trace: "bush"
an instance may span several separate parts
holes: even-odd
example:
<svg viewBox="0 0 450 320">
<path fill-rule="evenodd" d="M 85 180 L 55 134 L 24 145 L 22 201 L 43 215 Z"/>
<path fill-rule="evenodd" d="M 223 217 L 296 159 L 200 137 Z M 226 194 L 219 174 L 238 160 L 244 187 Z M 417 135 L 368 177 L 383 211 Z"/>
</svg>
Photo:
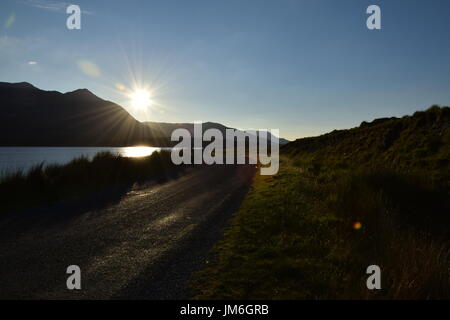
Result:
<svg viewBox="0 0 450 320">
<path fill-rule="evenodd" d="M 97 192 L 128 187 L 135 183 L 141 183 L 152 180 L 161 181 L 183 169 L 183 167 L 173 165 L 170 158 L 170 152 L 166 151 L 154 152 L 151 156 L 143 158 L 126 158 L 106 152 L 99 153 L 90 161 L 84 157 L 77 158 L 65 165 L 50 165 L 45 167 L 43 163 L 34 167 L 27 173 L 20 171 L 4 176 L 0 182 L 0 214 L 67 199 L 79 198 Z"/>
</svg>

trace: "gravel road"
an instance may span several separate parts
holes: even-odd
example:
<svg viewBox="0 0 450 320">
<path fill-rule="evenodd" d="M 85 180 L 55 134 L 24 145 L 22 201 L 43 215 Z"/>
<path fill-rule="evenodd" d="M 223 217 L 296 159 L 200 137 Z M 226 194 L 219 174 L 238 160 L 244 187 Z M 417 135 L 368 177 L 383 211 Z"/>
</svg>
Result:
<svg viewBox="0 0 450 320">
<path fill-rule="evenodd" d="M 221 236 L 226 223 L 239 206 L 248 189 L 255 171 L 254 166 L 235 166 L 223 165 L 192 169 L 178 179 L 144 188 L 134 188 L 119 200 L 102 208 L 64 217 L 65 212 L 57 212 L 58 219 L 50 221 L 49 217 L 56 217 L 55 212 L 42 218 L 25 219 L 19 216 L 0 220 L 0 299 L 113 299 L 117 298 L 158 299 L 188 299 L 192 294 L 187 284 L 193 273 L 204 265 L 212 247 Z M 81 290 L 67 290 L 66 285 L 68 265 L 78 265 L 81 269 Z"/>
</svg>

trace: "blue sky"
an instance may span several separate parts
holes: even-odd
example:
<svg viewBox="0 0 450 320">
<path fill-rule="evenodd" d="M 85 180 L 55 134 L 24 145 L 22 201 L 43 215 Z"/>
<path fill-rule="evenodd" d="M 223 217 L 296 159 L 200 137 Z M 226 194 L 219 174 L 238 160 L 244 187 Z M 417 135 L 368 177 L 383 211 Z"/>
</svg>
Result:
<svg viewBox="0 0 450 320">
<path fill-rule="evenodd" d="M 123 105 L 139 120 L 176 122 L 213 121 L 240 128 L 279 128 L 281 136 L 291 139 L 324 133 L 336 129 L 358 126 L 361 121 L 388 116 L 403 116 L 433 104 L 450 105 L 450 1 L 446 0 L 368 0 L 233 0 L 89 1 L 73 0 L 82 10 L 82 30 L 67 30 L 66 25 L 68 3 L 59 1 L 29 0 L 0 0 L 0 81 L 16 82 L 27 81 L 42 89 L 66 92 L 86 87 L 99 96 Z M 134 109 L 123 89 L 132 90 L 136 87 L 145 87 L 152 91 L 154 104 L 144 110 Z M 367 30 L 365 9 L 372 4 L 380 5 L 382 12 L 382 30 Z"/>
</svg>

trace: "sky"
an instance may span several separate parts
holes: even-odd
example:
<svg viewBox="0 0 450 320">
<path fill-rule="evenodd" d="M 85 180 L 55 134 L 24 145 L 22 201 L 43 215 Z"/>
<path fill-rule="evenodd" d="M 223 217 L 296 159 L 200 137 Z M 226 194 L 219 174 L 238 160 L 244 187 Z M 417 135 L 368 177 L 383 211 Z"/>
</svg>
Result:
<svg viewBox="0 0 450 320">
<path fill-rule="evenodd" d="M 55 0 L 0 0 L 0 81 L 15 82 L 28 81 L 40 89 L 66 92 L 85 87 L 102 98 L 121 104 L 138 120 L 172 122 L 212 121 L 243 129 L 280 129 L 280 136 L 291 139 L 322 134 L 333 130 L 358 126 L 363 121 L 389 116 L 402 116 L 428 107 L 433 104 L 450 105 L 450 0 L 213 0 L 110 1 L 94 0 L 71 2 L 81 8 L 81 30 L 69 30 L 66 25 L 68 3 Z M 374 4 L 381 7 L 381 30 L 368 30 L 366 8 Z M 152 102 L 147 108 L 136 108 L 129 93 L 143 88 L 150 92 Z"/>
</svg>

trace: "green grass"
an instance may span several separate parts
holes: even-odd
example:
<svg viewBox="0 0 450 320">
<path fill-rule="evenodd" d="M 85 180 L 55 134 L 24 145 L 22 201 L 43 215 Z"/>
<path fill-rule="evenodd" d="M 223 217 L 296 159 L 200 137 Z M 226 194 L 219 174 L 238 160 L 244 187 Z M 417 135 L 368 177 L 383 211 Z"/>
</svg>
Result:
<svg viewBox="0 0 450 320">
<path fill-rule="evenodd" d="M 124 190 L 136 183 L 143 183 L 149 181 L 160 181 L 184 168 L 173 165 L 168 151 L 161 151 L 144 158 L 127 158 L 109 153 L 99 153 L 92 160 L 82 157 L 73 160 L 65 165 L 54 165 L 44 166 L 43 164 L 36 166 L 26 173 L 19 171 L 2 177 L 0 181 L 0 214 L 12 212 L 69 199 L 81 199 L 86 196 L 94 194 L 98 192 Z"/>
<path fill-rule="evenodd" d="M 450 265 L 448 239 L 448 211 L 438 211 L 448 209 L 448 199 L 438 191 L 428 191 L 431 198 L 438 201 L 429 205 L 429 210 L 421 205 L 422 199 L 415 194 L 415 190 L 428 187 L 418 182 L 412 183 L 413 178 L 390 172 L 382 173 L 355 173 L 319 182 L 316 175 L 303 167 L 296 166 L 290 158 L 283 158 L 280 172 L 274 176 L 257 176 L 253 186 L 225 233 L 224 238 L 216 247 L 214 259 L 197 275 L 194 286 L 199 293 L 196 298 L 203 299 L 409 299 L 450 298 Z M 373 264 L 380 265 L 382 272 L 382 290 L 375 292 L 366 289 L 366 268 Z M 363 225 L 358 231 L 352 227 L 357 220 Z M 414 215 L 411 219 L 404 219 L 410 212 Z M 397 187 L 405 187 L 399 194 Z M 405 208 L 404 200 L 410 199 Z M 408 210 L 415 208 L 414 213 Z"/>
<path fill-rule="evenodd" d="M 299 140 L 283 149 L 279 174 L 272 176 L 257 176 L 249 193 L 224 234 L 223 240 L 216 246 L 213 259 L 209 261 L 206 268 L 197 274 L 193 283 L 198 299 L 450 299 L 450 218 L 449 167 L 445 157 L 450 154 L 450 140 L 449 109 L 433 107 L 427 111 L 399 119 L 392 119 L 359 128 L 331 133 L 321 137 Z M 379 265 L 382 272 L 382 290 L 369 291 L 366 286 L 366 268 L 373 264 Z M 389 139 L 389 146 L 384 144 L 387 132 L 392 132 L 393 128 L 401 128 Z M 361 223 L 361 229 L 353 228 L 356 221 Z"/>
<path fill-rule="evenodd" d="M 369 169 L 381 169 L 390 168 L 402 172 L 413 173 L 419 175 L 425 174 L 436 184 L 440 184 L 450 189 L 450 108 L 434 106 L 425 111 L 419 111 L 410 116 L 377 120 L 369 124 L 364 123 L 359 127 L 346 130 L 337 130 L 321 136 L 296 140 L 283 148 L 283 152 L 289 155 L 297 161 L 312 166 L 318 171 L 322 167 L 336 171 L 356 168 Z"/>
<path fill-rule="evenodd" d="M 329 286 L 332 279 L 336 277 L 336 271 L 325 257 L 330 253 L 328 232 L 337 221 L 331 216 L 314 215 L 314 211 L 318 198 L 317 189 L 313 182 L 303 178 L 301 169 L 286 165 L 287 160 L 283 159 L 281 170 L 276 176 L 257 176 L 251 189 L 239 211 L 232 220 L 230 228 L 226 230 L 223 241 L 216 247 L 216 258 L 210 262 L 210 266 L 199 274 L 196 286 L 200 293 L 198 298 L 237 299 L 283 299 L 326 298 L 327 294 L 324 288 Z"/>
</svg>

